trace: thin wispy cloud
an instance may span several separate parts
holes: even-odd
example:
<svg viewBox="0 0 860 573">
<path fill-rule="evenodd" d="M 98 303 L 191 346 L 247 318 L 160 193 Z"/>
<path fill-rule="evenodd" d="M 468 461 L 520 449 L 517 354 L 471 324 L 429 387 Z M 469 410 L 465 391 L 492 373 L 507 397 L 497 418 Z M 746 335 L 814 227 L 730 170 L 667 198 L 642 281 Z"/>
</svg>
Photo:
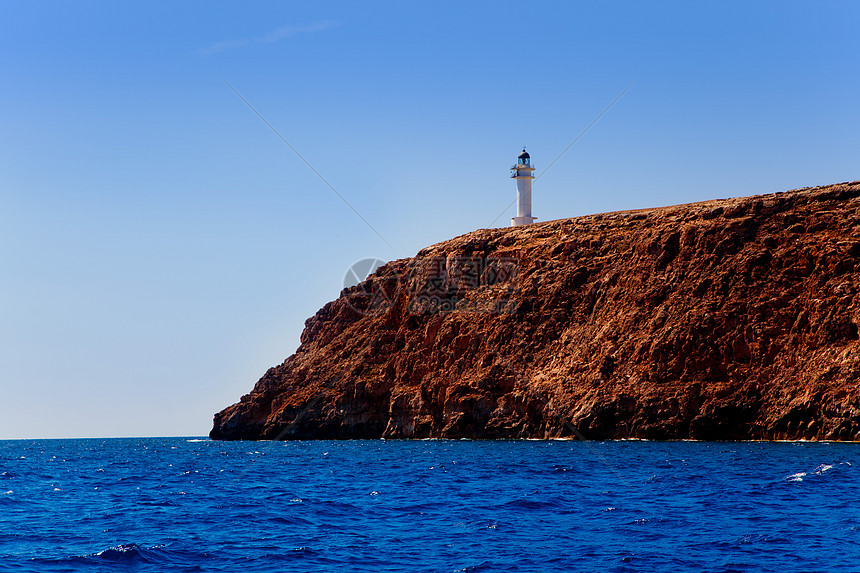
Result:
<svg viewBox="0 0 860 573">
<path fill-rule="evenodd" d="M 288 26 L 280 27 L 262 36 L 222 42 L 216 42 L 205 48 L 198 50 L 198 53 L 205 54 L 211 54 L 254 44 L 260 44 L 273 43 L 300 35 L 312 33 L 326 30 L 336 26 L 337 22 L 326 20 L 302 26 Z"/>
</svg>

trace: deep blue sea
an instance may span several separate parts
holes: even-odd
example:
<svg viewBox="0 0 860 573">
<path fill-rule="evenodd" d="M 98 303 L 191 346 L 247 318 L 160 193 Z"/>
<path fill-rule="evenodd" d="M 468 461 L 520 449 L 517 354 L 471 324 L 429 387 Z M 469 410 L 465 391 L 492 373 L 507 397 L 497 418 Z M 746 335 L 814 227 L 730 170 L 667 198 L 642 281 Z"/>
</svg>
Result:
<svg viewBox="0 0 860 573">
<path fill-rule="evenodd" d="M 585 442 L 540 441 L 416 441 L 220 442 L 189 438 L 0 441 L 0 572 L 185 571 L 263 572 L 380 571 L 417 572 L 660 572 L 699 571 L 727 572 L 860 571 L 860 445 L 816 443 Z"/>
</svg>

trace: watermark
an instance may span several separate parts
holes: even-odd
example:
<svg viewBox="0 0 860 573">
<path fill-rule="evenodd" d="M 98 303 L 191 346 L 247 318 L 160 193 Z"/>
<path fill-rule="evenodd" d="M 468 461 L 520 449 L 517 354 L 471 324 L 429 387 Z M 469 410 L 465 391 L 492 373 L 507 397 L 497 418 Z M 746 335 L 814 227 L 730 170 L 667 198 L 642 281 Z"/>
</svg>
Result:
<svg viewBox="0 0 860 573">
<path fill-rule="evenodd" d="M 346 289 L 358 285 L 365 280 L 380 267 L 387 262 L 377 258 L 366 258 L 358 261 L 351 266 L 345 274 L 343 281 L 343 288 Z"/>
<path fill-rule="evenodd" d="M 400 263 L 394 272 L 373 274 L 385 263 L 379 259 L 369 258 L 359 260 L 348 269 L 344 277 L 342 296 L 350 307 L 361 315 L 378 315 L 388 311 L 394 303 L 403 304 L 407 313 L 414 315 L 461 313 L 501 314 L 515 312 L 518 305 L 520 266 L 519 259 L 509 257 L 453 256 L 445 257 L 417 257 Z"/>
<path fill-rule="evenodd" d="M 454 312 L 469 313 L 500 314 L 514 312 L 517 305 L 516 296 L 518 292 L 519 262 L 517 258 L 472 256 L 452 256 L 448 257 L 418 257 L 409 262 L 409 277 L 408 310 L 412 315 L 443 314 Z"/>
<path fill-rule="evenodd" d="M 379 282 L 367 279 L 387 262 L 377 258 L 366 258 L 355 262 L 346 271 L 343 280 L 341 297 L 345 299 L 348 306 L 361 315 L 376 315 L 384 313 L 390 308 L 392 299 Z"/>
</svg>

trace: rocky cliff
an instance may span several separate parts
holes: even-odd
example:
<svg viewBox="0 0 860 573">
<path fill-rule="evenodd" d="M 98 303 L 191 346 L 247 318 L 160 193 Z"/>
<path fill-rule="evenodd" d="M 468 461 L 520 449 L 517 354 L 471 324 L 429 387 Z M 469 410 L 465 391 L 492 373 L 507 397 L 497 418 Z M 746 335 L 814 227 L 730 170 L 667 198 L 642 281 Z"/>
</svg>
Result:
<svg viewBox="0 0 860 573">
<path fill-rule="evenodd" d="M 358 286 L 347 289 L 307 320 L 299 349 L 282 364 L 269 370 L 242 400 L 215 415 L 212 439 L 380 438 L 496 438 L 805 439 L 860 440 L 860 181 L 762 196 L 580 217 L 513 228 L 479 230 L 422 250 L 413 258 L 390 262 Z"/>
</svg>

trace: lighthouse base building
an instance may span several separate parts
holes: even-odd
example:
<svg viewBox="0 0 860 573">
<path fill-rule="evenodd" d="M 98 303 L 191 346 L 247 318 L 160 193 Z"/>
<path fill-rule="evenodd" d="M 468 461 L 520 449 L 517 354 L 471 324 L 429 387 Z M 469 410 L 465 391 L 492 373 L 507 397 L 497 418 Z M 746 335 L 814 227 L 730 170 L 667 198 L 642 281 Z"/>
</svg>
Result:
<svg viewBox="0 0 860 573">
<path fill-rule="evenodd" d="M 511 167 L 511 178 L 516 179 L 517 187 L 517 215 L 511 218 L 511 226 L 517 226 L 531 224 L 537 219 L 531 215 L 531 183 L 534 178 L 533 173 L 534 169 L 530 163 L 530 156 L 523 147 L 523 151 L 517 156 L 517 164 Z"/>
</svg>

